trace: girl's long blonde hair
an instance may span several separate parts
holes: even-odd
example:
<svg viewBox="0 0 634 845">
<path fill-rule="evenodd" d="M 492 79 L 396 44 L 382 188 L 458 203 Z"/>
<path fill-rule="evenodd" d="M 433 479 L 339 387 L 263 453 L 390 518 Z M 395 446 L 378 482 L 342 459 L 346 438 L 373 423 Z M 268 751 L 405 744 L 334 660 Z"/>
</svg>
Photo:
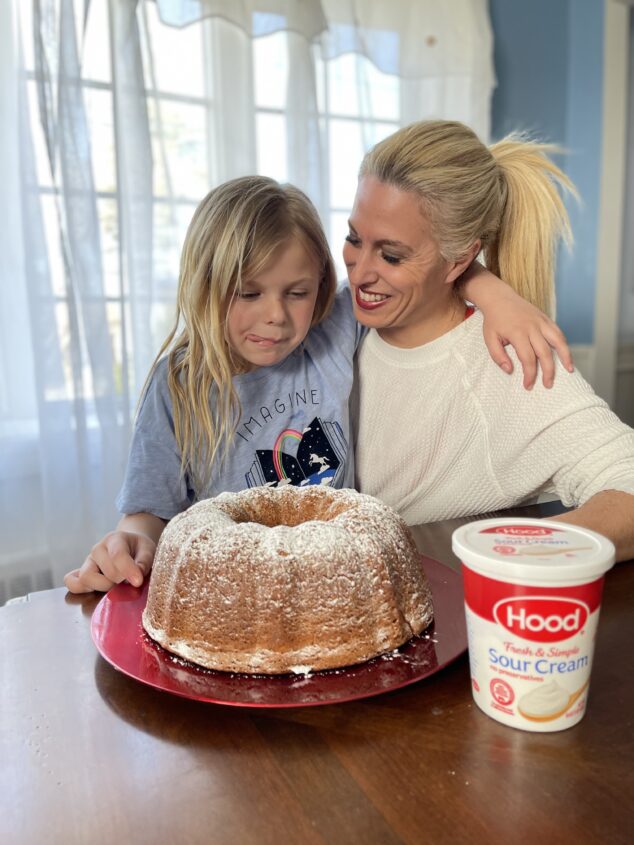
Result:
<svg viewBox="0 0 634 845">
<path fill-rule="evenodd" d="M 455 261 L 464 257 L 475 242 L 480 239 L 486 267 L 513 287 L 520 295 L 547 313 L 554 311 L 554 270 L 557 244 L 561 238 L 569 245 L 572 239 L 568 216 L 558 188 L 567 190 L 576 196 L 575 188 L 566 175 L 550 160 L 549 155 L 561 151 L 554 145 L 536 142 L 514 133 L 487 148 L 465 124 L 453 121 L 431 120 L 413 124 L 397 131 L 368 152 L 361 165 L 360 176 L 372 175 L 384 182 L 414 193 L 420 198 L 423 212 L 429 216 L 442 255 L 446 260 Z"/>
<path fill-rule="evenodd" d="M 197 207 L 188 229 L 182 249 L 174 324 L 152 365 L 146 386 L 159 361 L 168 350 L 168 385 L 172 401 L 175 438 L 181 455 L 181 471 L 187 474 L 199 494 L 209 482 L 214 464 L 224 458 L 234 436 L 241 409 L 232 381 L 233 376 L 244 370 L 232 352 L 228 340 L 226 320 L 231 301 L 244 282 L 265 270 L 273 263 L 279 250 L 294 238 L 299 238 L 315 261 L 320 283 L 312 324 L 318 324 L 330 311 L 337 285 L 335 267 L 317 211 L 304 193 L 290 185 L 282 185 L 267 177 L 252 176 L 234 179 L 210 191 Z"/>
</svg>

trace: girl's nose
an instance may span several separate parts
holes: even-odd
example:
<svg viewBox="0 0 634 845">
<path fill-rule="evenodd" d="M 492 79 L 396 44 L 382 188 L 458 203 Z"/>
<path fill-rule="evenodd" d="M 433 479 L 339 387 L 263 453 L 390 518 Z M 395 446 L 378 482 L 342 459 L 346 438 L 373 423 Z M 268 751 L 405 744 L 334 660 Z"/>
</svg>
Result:
<svg viewBox="0 0 634 845">
<path fill-rule="evenodd" d="M 271 298 L 267 303 L 267 308 L 265 318 L 267 324 L 274 325 L 282 325 L 286 320 L 286 310 L 283 300 L 276 298 Z"/>
</svg>

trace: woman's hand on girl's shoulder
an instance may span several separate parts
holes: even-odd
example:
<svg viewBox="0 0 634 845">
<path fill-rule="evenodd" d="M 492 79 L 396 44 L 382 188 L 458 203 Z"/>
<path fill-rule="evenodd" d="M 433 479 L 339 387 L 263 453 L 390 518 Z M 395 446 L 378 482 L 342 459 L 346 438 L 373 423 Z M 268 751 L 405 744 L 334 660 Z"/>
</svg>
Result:
<svg viewBox="0 0 634 845">
<path fill-rule="evenodd" d="M 68 590 L 73 593 L 82 593 L 94 591 L 106 592 L 117 584 L 126 581 L 136 587 L 140 587 L 152 566 L 156 549 L 154 540 L 143 534 L 116 530 L 106 535 L 101 541 L 94 546 L 81 567 L 66 574 L 64 582 Z"/>
</svg>

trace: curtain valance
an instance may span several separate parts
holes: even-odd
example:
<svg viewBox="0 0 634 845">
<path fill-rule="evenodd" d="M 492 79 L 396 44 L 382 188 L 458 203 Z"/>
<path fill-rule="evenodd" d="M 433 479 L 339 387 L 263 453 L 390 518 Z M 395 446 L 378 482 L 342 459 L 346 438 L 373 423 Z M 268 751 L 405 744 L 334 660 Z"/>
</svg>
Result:
<svg viewBox="0 0 634 845">
<path fill-rule="evenodd" d="M 175 26 L 185 26 L 206 17 L 220 17 L 231 22 L 253 38 L 281 31 L 293 31 L 320 45 L 323 59 L 334 59 L 346 53 L 357 53 L 371 60 L 380 71 L 412 79 L 452 75 L 475 75 L 486 84 L 493 84 L 492 39 L 486 0 L 384 0 L 215 0 L 156 0 L 163 23 Z"/>
</svg>

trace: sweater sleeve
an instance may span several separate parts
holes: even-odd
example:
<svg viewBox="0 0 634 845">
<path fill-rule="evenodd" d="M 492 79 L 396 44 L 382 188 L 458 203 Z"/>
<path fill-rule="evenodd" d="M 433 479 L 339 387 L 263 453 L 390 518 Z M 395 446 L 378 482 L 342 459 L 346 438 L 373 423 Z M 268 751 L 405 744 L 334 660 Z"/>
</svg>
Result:
<svg viewBox="0 0 634 845">
<path fill-rule="evenodd" d="M 490 439 L 492 465 L 500 487 L 514 498 L 531 495 L 536 491 L 554 490 L 566 506 L 579 506 L 600 491 L 613 490 L 634 494 L 634 430 L 625 425 L 593 391 L 578 372 L 569 373 L 558 363 L 554 386 L 548 390 L 538 383 L 531 391 L 525 391 L 521 383 L 521 367 L 517 364 L 511 387 L 503 374 L 497 372 L 492 377 L 485 410 Z"/>
</svg>

